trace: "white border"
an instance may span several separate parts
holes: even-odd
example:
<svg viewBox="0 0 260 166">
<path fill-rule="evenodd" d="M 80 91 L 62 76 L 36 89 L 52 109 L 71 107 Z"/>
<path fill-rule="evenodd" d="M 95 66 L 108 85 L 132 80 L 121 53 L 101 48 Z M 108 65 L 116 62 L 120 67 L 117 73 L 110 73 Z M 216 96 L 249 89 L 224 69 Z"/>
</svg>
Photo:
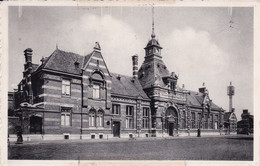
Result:
<svg viewBox="0 0 260 166">
<path fill-rule="evenodd" d="M 259 46 L 260 32 L 259 34 L 260 26 L 259 22 L 260 14 L 259 0 L 255 0 L 247 1 L 249 0 L 231 1 L 211 1 L 207 0 L 201 1 L 186 0 L 180 1 L 169 0 L 159 1 L 146 0 L 140 1 L 136 0 L 132 1 L 128 0 L 110 1 L 107 0 L 102 2 L 98 1 L 82 0 L 77 0 L 73 2 L 69 1 L 49 1 L 45 2 L 32 0 L 32 1 L 22 1 L 17 2 L 13 1 L 5 2 L 7 1 L 2 2 L 0 8 L 1 14 L 0 23 L 1 33 L 0 39 L 2 39 L 0 45 L 0 64 L 1 68 L 0 73 L 1 78 L 0 83 L 1 103 L 0 107 L 1 112 L 0 123 L 1 137 L 0 135 L 1 147 L 1 165 L 18 165 L 22 166 L 37 165 L 54 165 L 58 166 L 73 165 L 141 165 L 224 165 L 233 166 L 248 165 L 260 165 L 259 158 L 260 153 L 259 134 L 259 115 L 260 107 L 259 103 L 260 90 L 258 85 L 260 85 L 259 76 L 260 64 L 259 66 L 260 59 L 259 54 L 260 50 Z M 254 7 L 254 127 L 255 131 L 254 136 L 254 161 L 189 161 L 191 160 L 183 161 L 155 161 L 151 160 L 147 161 L 129 161 L 125 160 L 121 161 L 94 161 L 96 160 L 88 161 L 67 160 L 63 161 L 57 160 L 56 161 L 50 160 L 36 160 L 32 161 L 26 160 L 7 160 L 7 110 L 7 103 L 8 68 L 8 6 L 134 6 L 152 6 L 150 5 L 170 7 L 168 6 L 185 7 L 223 7 L 227 6 L 238 7 Z"/>
</svg>

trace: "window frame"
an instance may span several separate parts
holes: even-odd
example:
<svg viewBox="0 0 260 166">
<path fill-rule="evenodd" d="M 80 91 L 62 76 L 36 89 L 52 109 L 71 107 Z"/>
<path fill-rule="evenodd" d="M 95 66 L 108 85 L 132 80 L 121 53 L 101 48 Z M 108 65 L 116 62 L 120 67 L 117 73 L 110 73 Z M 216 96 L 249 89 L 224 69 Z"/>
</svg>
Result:
<svg viewBox="0 0 260 166">
<path fill-rule="evenodd" d="M 209 128 L 208 125 L 208 113 L 204 113 L 204 122 L 202 123 L 204 123 L 203 127 L 204 129 L 208 129 Z"/>
<path fill-rule="evenodd" d="M 92 86 L 93 90 L 92 93 L 93 99 L 100 99 L 101 97 L 101 83 L 95 82 L 93 82 L 93 88 Z M 98 95 L 98 96 L 95 95 L 99 94 Z M 99 88 L 94 88 L 97 87 Z M 98 90 L 98 94 L 97 92 Z"/>
<path fill-rule="evenodd" d="M 72 108 L 68 107 L 61 107 L 61 118 L 60 126 L 63 127 L 71 127 L 72 125 Z M 69 124 L 68 126 L 66 122 L 68 121 L 66 120 L 68 115 L 69 119 L 69 121 L 68 119 Z M 64 117 L 64 119 L 62 119 L 63 115 Z"/>
<path fill-rule="evenodd" d="M 219 129 L 219 123 L 218 116 L 219 118 L 218 114 L 215 114 L 215 119 L 214 124 L 215 124 L 214 128 L 217 129 Z M 215 128 L 216 124 L 217 122 L 217 128 Z"/>
<path fill-rule="evenodd" d="M 61 92 L 62 96 L 67 96 L 67 97 L 71 96 L 71 80 L 70 79 L 62 78 L 62 88 Z M 69 87 L 69 93 L 67 93 L 68 88 L 67 90 L 67 88 Z M 67 81 L 68 84 L 66 84 Z"/>
<path fill-rule="evenodd" d="M 112 114 L 115 115 L 121 115 L 121 105 L 119 104 L 112 104 Z M 116 110 L 113 109 L 116 107 Z M 118 110 L 118 114 L 117 112 Z"/>
<path fill-rule="evenodd" d="M 186 121 L 186 111 L 181 112 L 183 113 L 182 120 L 182 127 L 183 129 L 187 128 Z"/>
<path fill-rule="evenodd" d="M 94 110 L 90 110 L 89 113 L 89 127 L 96 127 L 96 111 Z"/>
<path fill-rule="evenodd" d="M 104 111 L 103 110 L 99 110 L 96 115 L 96 127 L 99 128 L 100 128 L 104 127 Z"/>
<path fill-rule="evenodd" d="M 134 127 L 134 122 L 133 124 L 134 120 L 134 106 L 127 105 L 126 108 L 126 128 L 129 129 L 133 129 Z"/>
<path fill-rule="evenodd" d="M 196 117 L 195 112 L 191 112 L 191 128 L 194 129 L 195 127 L 195 121 Z M 193 115 L 194 115 L 194 116 L 193 117 Z"/>
<path fill-rule="evenodd" d="M 150 126 L 149 121 L 149 116 L 150 116 L 149 112 L 149 108 L 147 107 L 143 107 L 143 111 L 142 124 L 142 128 L 145 129 L 149 129 Z"/>
</svg>

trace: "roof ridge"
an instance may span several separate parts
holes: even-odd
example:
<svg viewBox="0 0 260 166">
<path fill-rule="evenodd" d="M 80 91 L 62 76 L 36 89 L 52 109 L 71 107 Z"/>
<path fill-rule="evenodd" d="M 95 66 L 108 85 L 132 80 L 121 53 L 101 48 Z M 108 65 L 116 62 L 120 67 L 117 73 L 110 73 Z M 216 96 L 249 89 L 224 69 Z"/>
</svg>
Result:
<svg viewBox="0 0 260 166">
<path fill-rule="evenodd" d="M 132 76 L 126 75 L 112 72 L 109 73 L 112 75 L 118 75 L 128 77 L 130 78 L 134 76 Z"/>
<path fill-rule="evenodd" d="M 57 50 L 58 51 L 70 54 L 74 54 L 82 57 L 86 57 L 84 55 L 80 55 L 80 54 L 68 51 L 61 50 L 59 49 L 54 50 L 56 51 Z"/>
</svg>

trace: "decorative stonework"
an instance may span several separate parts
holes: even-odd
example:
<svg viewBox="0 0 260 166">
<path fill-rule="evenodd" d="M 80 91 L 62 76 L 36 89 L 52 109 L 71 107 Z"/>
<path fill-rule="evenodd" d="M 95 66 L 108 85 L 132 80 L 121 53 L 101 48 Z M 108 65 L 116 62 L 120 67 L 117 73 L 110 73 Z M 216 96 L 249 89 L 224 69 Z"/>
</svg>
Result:
<svg viewBox="0 0 260 166">
<path fill-rule="evenodd" d="M 113 100 L 111 101 L 116 101 L 121 102 L 119 101 L 123 102 L 132 103 L 136 103 L 136 100 L 124 98 L 114 97 L 110 98 Z"/>
</svg>

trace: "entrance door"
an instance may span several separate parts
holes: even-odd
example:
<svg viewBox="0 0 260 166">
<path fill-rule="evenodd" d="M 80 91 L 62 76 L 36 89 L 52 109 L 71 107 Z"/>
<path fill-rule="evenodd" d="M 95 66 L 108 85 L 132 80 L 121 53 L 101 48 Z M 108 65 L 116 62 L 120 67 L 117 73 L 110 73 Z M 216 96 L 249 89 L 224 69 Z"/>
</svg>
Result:
<svg viewBox="0 0 260 166">
<path fill-rule="evenodd" d="M 31 116 L 30 121 L 30 133 L 33 134 L 33 133 L 36 134 L 42 134 L 42 118 L 40 117 L 35 116 Z"/>
<path fill-rule="evenodd" d="M 113 136 L 116 137 L 120 137 L 120 122 L 113 122 Z"/>
<path fill-rule="evenodd" d="M 174 127 L 174 123 L 169 123 L 169 136 L 173 136 L 174 132 L 173 134 Z"/>
</svg>

